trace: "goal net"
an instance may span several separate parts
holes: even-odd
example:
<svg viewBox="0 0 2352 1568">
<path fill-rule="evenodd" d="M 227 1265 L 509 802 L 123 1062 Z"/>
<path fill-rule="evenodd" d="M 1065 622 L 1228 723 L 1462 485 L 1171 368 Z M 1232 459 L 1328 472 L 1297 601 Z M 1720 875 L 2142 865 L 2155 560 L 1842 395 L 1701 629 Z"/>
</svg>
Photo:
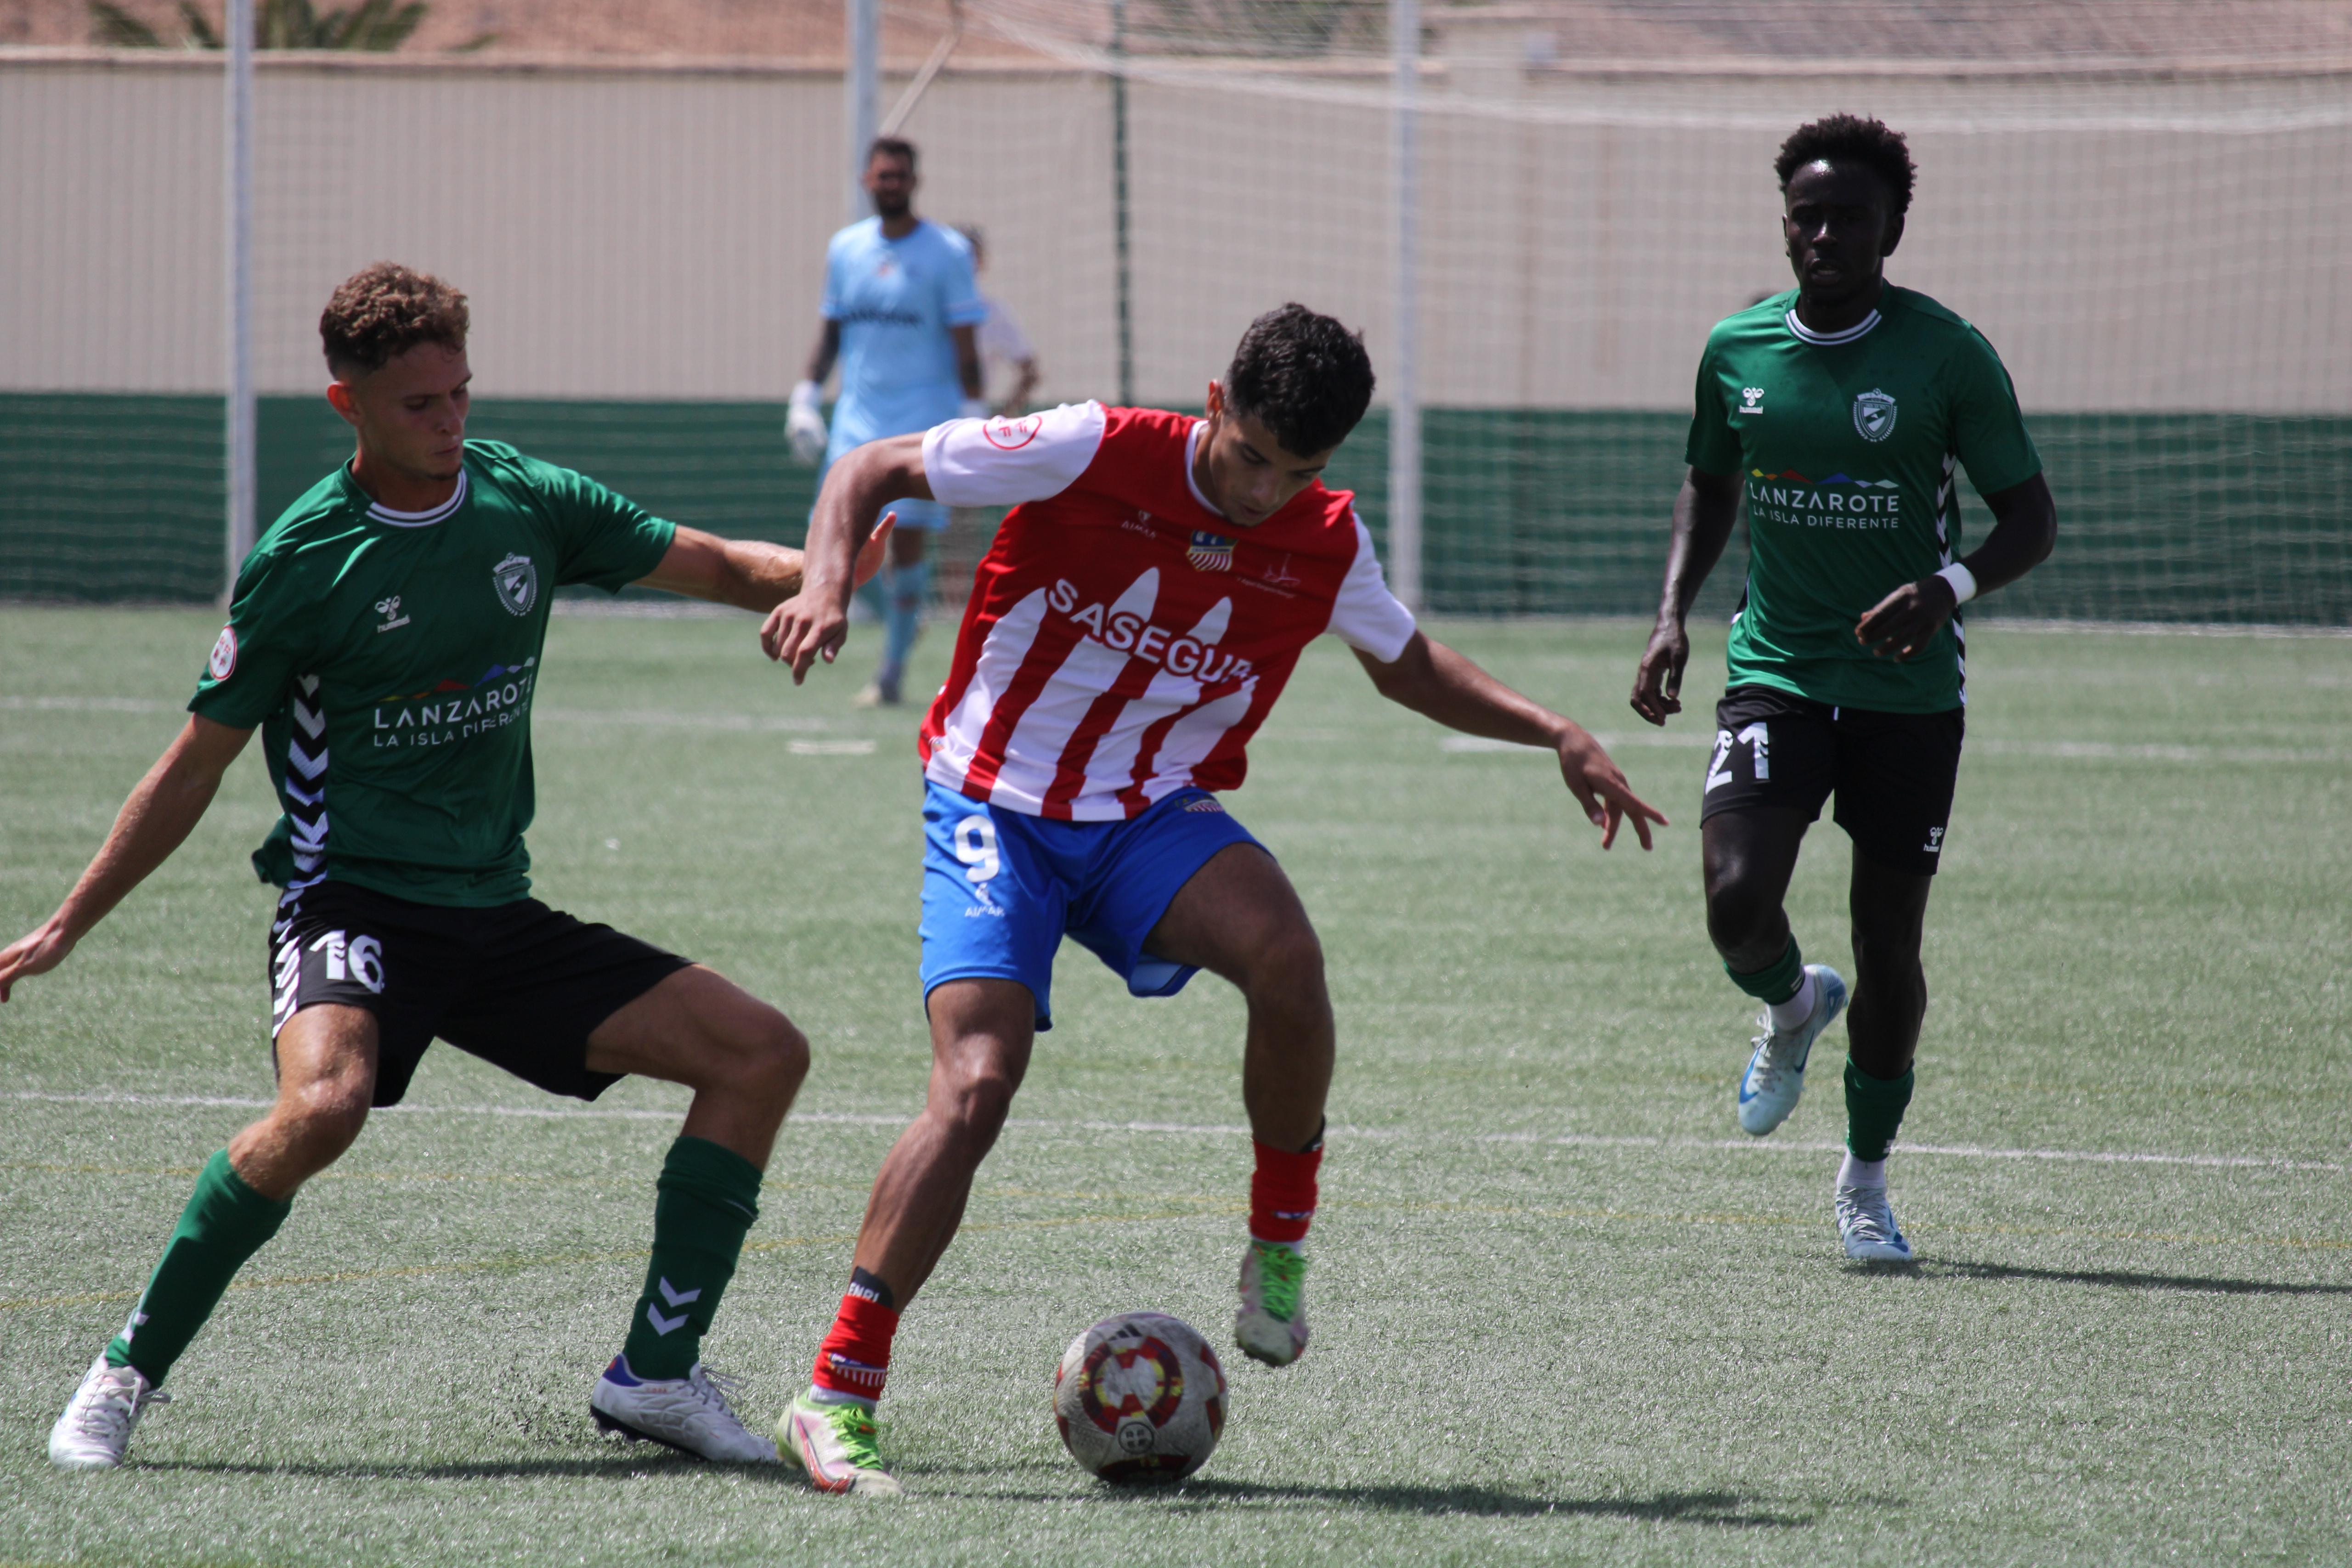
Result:
<svg viewBox="0 0 2352 1568">
<path fill-rule="evenodd" d="M 1667 510 L 1679 480 L 1698 353 L 1714 321 L 1789 285 L 1770 160 L 1796 124 L 1839 110 L 1878 116 L 1907 134 L 1920 173 L 1907 233 L 1888 273 L 1976 322 L 2010 366 L 2062 510 L 2062 546 L 2048 565 L 1983 608 L 2008 615 L 2159 621 L 2336 622 L 2352 611 L 2352 6 L 2236 0 L 2228 5 L 2126 0 L 2062 6 L 2002 0 L 1556 0 L 1497 6 L 1427 5 L 1411 100 L 1391 68 L 1389 6 L 1355 0 L 965 0 L 964 21 L 1123 87 L 1125 127 L 1072 145 L 1036 215 L 1071 244 L 1100 217 L 1071 212 L 1074 177 L 1125 141 L 1129 276 L 1108 279 L 1132 316 L 1134 394 L 1147 402 L 1192 400 L 1252 310 L 1295 297 L 1361 325 L 1385 374 L 1400 349 L 1399 230 L 1412 238 L 1424 596 L 1433 609 L 1476 613 L 1650 612 L 1657 603 Z M 1386 511 L 1385 406 L 1340 459 L 1371 520 Z M 1396 117 L 1410 110 L 1418 178 L 1399 180 Z M 1707 603 L 1727 611 L 1739 575 L 1736 544 Z"/>
<path fill-rule="evenodd" d="M 1252 315 L 1295 298 L 1364 329 L 1383 392 L 1335 465 L 1398 568 L 1391 517 L 1418 508 L 1421 597 L 1443 613 L 1647 613 L 1654 607 L 1698 354 L 1711 323 L 1787 284 L 1769 161 L 1790 129 L 1834 110 L 1875 114 L 1907 133 L 1921 174 L 1893 277 L 1980 326 L 2011 367 L 2062 512 L 2059 552 L 1987 613 L 2095 620 L 2352 625 L 2352 1 L 1543 0 L 1504 5 L 1423 5 L 1407 75 L 1394 66 L 1387 0 L 885 0 L 880 94 L 922 152 L 920 210 L 984 235 L 983 283 L 1034 343 L 1041 402 L 1097 397 L 1196 407 Z M 785 453 L 781 410 L 814 334 L 825 237 L 843 222 L 847 146 L 839 57 L 795 62 L 330 57 L 265 53 L 255 93 L 253 326 L 263 525 L 347 452 L 347 434 L 319 397 L 316 317 L 336 281 L 388 256 L 446 275 L 474 300 L 475 430 L 584 469 L 684 522 L 793 540 L 813 480 Z M 0 597 L 204 599 L 221 590 L 226 340 L 220 55 L 166 49 L 0 52 Z M 1399 393 L 1418 410 L 1419 463 L 1391 462 Z M 1737 542 L 1700 610 L 1727 612 L 1740 573 Z M 943 69 L 908 90 L 950 32 Z"/>
</svg>

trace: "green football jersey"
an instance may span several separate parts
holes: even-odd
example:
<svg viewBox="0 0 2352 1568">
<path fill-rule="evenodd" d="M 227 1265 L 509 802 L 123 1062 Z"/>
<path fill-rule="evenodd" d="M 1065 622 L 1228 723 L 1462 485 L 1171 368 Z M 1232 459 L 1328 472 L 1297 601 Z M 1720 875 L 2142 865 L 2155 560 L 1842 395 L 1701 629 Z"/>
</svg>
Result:
<svg viewBox="0 0 2352 1568">
<path fill-rule="evenodd" d="M 1982 494 L 2021 485 L 2042 469 L 2007 373 L 1989 342 L 1968 323 L 1921 293 L 1887 286 L 1876 310 L 1850 330 L 1813 334 L 1797 320 L 1793 288 L 1722 321 L 1713 329 L 1700 367 L 1686 462 L 1701 473 L 1743 476 L 1750 549 L 1747 588 L 1728 641 L 1729 684 L 1768 685 L 1825 704 L 1893 712 L 1943 712 L 1964 703 L 1963 627 L 1956 617 L 1926 651 L 1903 663 L 1874 654 L 1854 634 L 1859 618 L 1895 589 L 1934 573 L 1961 551 L 1956 462 Z"/>
<path fill-rule="evenodd" d="M 239 571 L 231 611 L 188 708 L 224 726 L 263 728 L 266 764 L 285 814 L 252 859 L 262 879 L 294 889 L 333 879 L 436 906 L 491 906 L 524 897 L 530 886 L 523 835 L 535 811 L 529 720 L 554 587 L 583 582 L 613 591 L 653 571 L 670 546 L 676 528 L 588 478 L 494 443 L 467 442 L 458 487 L 449 501 L 427 513 L 398 513 L 373 503 L 343 466 L 312 488 L 266 531 Z"/>
</svg>

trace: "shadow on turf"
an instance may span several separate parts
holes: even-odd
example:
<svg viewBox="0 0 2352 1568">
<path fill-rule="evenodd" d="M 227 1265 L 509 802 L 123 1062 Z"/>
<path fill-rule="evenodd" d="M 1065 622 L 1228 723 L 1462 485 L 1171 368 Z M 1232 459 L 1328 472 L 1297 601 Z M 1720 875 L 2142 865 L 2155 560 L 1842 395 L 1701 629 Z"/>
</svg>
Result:
<svg viewBox="0 0 2352 1568">
<path fill-rule="evenodd" d="M 2352 1295 L 2352 1284 L 2286 1282 L 2220 1277 L 2171 1275 L 2131 1270 L 2073 1270 L 2006 1264 L 1941 1260 L 1930 1263 L 1875 1267 L 1874 1272 L 1903 1272 L 1924 1278 L 1952 1276 L 1975 1279 L 2031 1281 L 2132 1289 L 2242 1295 Z"/>
<path fill-rule="evenodd" d="M 555 1478 L 607 1479 L 656 1471 L 740 1473 L 806 1489 L 798 1470 L 779 1467 L 717 1465 L 670 1452 L 627 1457 L 530 1459 L 499 1461 L 425 1463 L 278 1463 L 179 1460 L 137 1460 L 130 1467 L 132 1470 L 204 1474 L 290 1477 L 345 1480 L 376 1479 L 456 1480 Z"/>
<path fill-rule="evenodd" d="M 1130 1501 L 1176 1507 L 1297 1503 L 1346 1506 L 1378 1512 L 1517 1518 L 1550 1515 L 1600 1517 L 1748 1529 L 1803 1529 L 1819 1523 L 1821 1509 L 1771 1507 L 1763 1500 L 1727 1491 L 1657 1493 L 1647 1497 L 1600 1498 L 1540 1497 L 1479 1487 L 1265 1485 L 1212 1479 L 1189 1481 L 1176 1488 L 1104 1488 L 1097 1496 L 1105 1502 Z M 1033 1493 L 1032 1501 L 1065 1501 L 1067 1492 Z M 1009 1494 L 992 1490 L 980 1494 L 1001 1501 Z M 929 1487 L 921 1489 L 929 1495 L 956 1495 Z"/>
</svg>

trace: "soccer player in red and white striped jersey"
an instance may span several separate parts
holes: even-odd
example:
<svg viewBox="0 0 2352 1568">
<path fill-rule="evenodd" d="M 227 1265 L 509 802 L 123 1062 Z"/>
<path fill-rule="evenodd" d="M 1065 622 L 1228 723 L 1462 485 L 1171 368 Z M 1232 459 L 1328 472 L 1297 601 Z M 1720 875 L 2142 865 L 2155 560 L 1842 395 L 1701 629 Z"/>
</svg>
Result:
<svg viewBox="0 0 2352 1568">
<path fill-rule="evenodd" d="M 1627 821 L 1646 850 L 1662 815 L 1638 799 L 1594 737 L 1424 635 L 1387 586 L 1350 495 L 1320 485 L 1324 465 L 1369 406 L 1374 375 L 1360 340 L 1335 320 L 1292 304 L 1254 321 L 1202 417 L 1087 403 L 1021 418 L 955 421 L 848 453 L 829 474 L 810 530 L 806 587 L 763 627 L 765 647 L 800 679 L 845 638 L 852 545 L 898 497 L 1013 507 L 981 566 L 948 677 L 920 730 L 927 784 L 922 977 L 936 1055 L 928 1105 L 885 1160 L 854 1255 L 851 1283 L 808 1390 L 787 1411 L 778 1436 L 824 1490 L 896 1492 L 877 1452 L 874 1416 L 899 1313 L 943 1254 L 1024 1071 L 1035 1030 L 1050 1027 L 1051 963 L 1066 934 L 1101 956 L 1138 996 L 1170 996 L 1203 967 L 1236 984 L 1248 1004 L 1243 1091 L 1256 1150 L 1235 1337 L 1253 1358 L 1281 1366 L 1306 1348 L 1302 1245 L 1314 1210 L 1334 1038 L 1318 939 L 1276 862 L 1223 809 L 1215 793 L 1244 782 L 1247 747 L 1308 643 L 1328 631 L 1349 643 L 1382 695 L 1458 731 L 1554 749 L 1567 784 L 1609 845 Z"/>
</svg>

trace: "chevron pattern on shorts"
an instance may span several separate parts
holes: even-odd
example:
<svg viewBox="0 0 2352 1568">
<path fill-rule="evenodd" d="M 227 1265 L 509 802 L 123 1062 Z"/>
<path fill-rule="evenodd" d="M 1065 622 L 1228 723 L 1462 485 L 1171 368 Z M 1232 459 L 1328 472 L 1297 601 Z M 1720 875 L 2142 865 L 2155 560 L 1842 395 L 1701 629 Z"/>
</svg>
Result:
<svg viewBox="0 0 2352 1568">
<path fill-rule="evenodd" d="M 322 879 L 330 824 L 325 801 L 329 758 L 323 706 L 320 699 L 320 677 L 314 674 L 298 677 L 289 696 L 290 733 L 288 745 L 284 790 L 297 876 L 286 890 L 289 899 Z"/>
</svg>

